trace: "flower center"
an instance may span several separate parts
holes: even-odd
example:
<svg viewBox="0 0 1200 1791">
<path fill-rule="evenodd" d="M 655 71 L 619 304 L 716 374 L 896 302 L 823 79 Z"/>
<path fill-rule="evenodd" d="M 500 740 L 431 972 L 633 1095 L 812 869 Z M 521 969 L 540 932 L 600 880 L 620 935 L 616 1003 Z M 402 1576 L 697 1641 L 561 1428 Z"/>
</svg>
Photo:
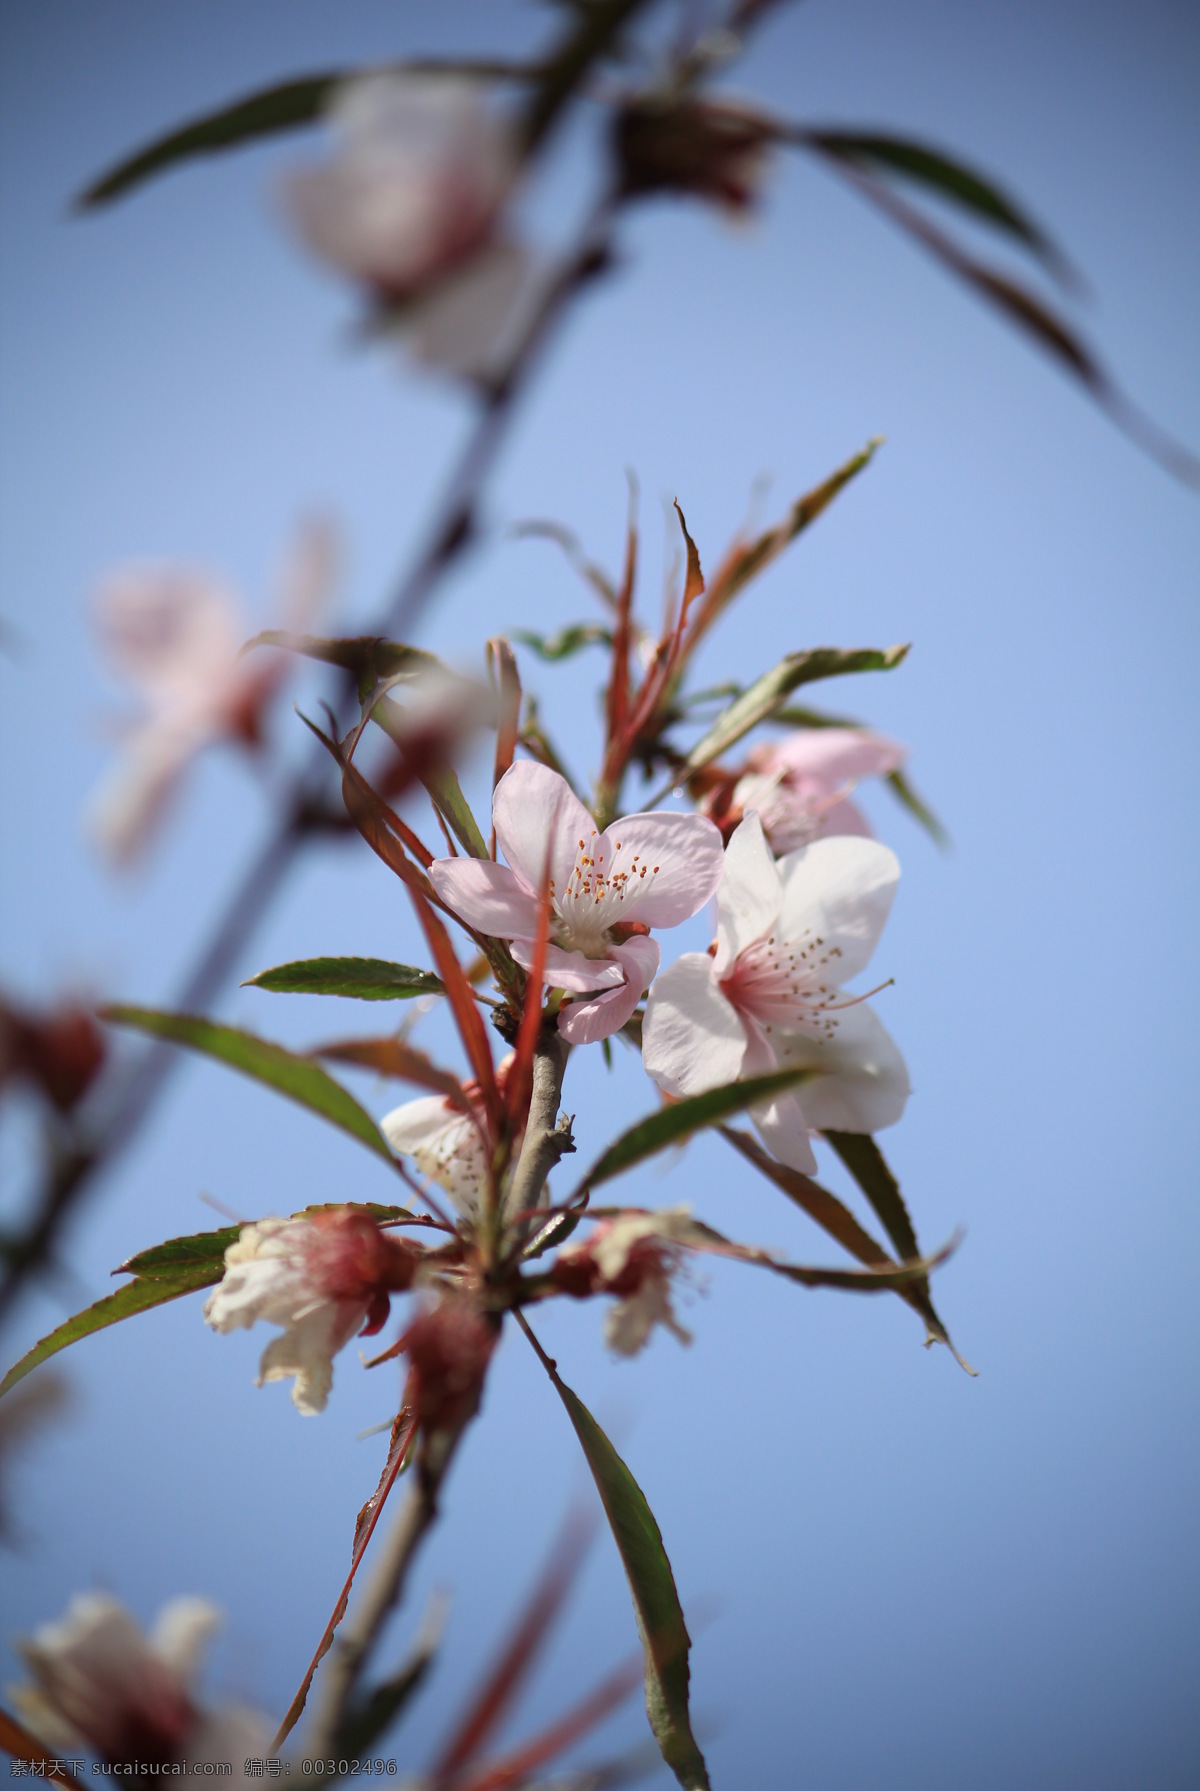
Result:
<svg viewBox="0 0 1200 1791">
<path fill-rule="evenodd" d="M 772 934 L 761 938 L 741 952 L 719 986 L 733 1006 L 763 1025 L 768 1032 L 774 1027 L 803 1032 L 817 1039 L 832 1039 L 838 1024 L 835 1012 L 831 1011 L 837 1005 L 836 961 L 842 957 L 841 948 L 806 930 L 795 940 L 783 940 Z"/>
<path fill-rule="evenodd" d="M 619 840 L 611 840 L 594 829 L 589 840 L 579 838 L 575 858 L 564 888 L 558 889 L 551 879 L 550 890 L 554 921 L 552 928 L 555 944 L 597 958 L 609 956 L 614 941 L 610 931 L 625 921 L 625 902 L 635 889 L 659 874 L 660 866 L 646 863 L 638 851 L 624 850 Z"/>
</svg>

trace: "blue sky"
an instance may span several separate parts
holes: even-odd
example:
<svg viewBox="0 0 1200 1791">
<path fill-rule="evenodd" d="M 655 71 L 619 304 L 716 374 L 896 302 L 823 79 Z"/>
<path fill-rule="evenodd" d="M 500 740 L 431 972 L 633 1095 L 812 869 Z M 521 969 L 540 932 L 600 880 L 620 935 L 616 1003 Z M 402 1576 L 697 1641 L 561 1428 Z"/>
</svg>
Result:
<svg viewBox="0 0 1200 1791">
<path fill-rule="evenodd" d="M 673 496 L 711 563 L 768 477 L 767 517 L 877 434 L 887 445 L 851 491 L 746 597 L 697 676 L 746 679 L 800 645 L 915 643 L 901 671 L 847 682 L 827 699 L 911 743 L 913 775 L 954 835 L 944 856 L 891 804 L 866 798 L 905 875 L 877 961 L 915 1095 L 886 1145 L 927 1244 L 966 1228 L 937 1300 L 978 1379 L 963 1377 L 899 1303 L 805 1293 L 721 1263 L 686 1304 L 692 1349 L 663 1336 L 633 1365 L 606 1358 L 592 1306 L 548 1313 L 541 1329 L 565 1376 L 617 1437 L 659 1517 L 686 1606 L 701 1613 L 692 1682 L 717 1784 L 763 1787 L 1184 1787 L 1197 1772 L 1196 1147 L 1196 586 L 1200 504 L 1112 429 L 1079 392 L 813 165 L 783 162 L 751 224 L 734 230 L 699 207 L 644 206 L 623 229 L 621 266 L 583 300 L 530 395 L 488 495 L 481 546 L 449 579 L 421 641 L 459 660 L 498 629 L 548 629 L 587 613 L 587 598 L 550 548 L 508 534 L 522 517 L 556 517 L 612 567 L 620 557 L 627 467 L 641 480 L 646 605 L 656 607 Z M 115 880 L 89 855 L 79 816 L 111 757 L 104 726 L 122 696 L 99 664 L 85 617 L 97 578 L 126 558 L 179 557 L 219 568 L 265 620 L 272 569 L 298 514 L 319 505 L 339 517 L 348 549 L 341 615 L 362 625 L 405 564 L 471 415 L 464 397 L 350 341 L 352 296 L 295 250 L 274 199 L 284 169 L 319 152 L 312 136 L 186 170 L 96 218 L 68 219 L 69 196 L 123 150 L 205 106 L 287 73 L 438 48 L 519 48 L 543 27 L 539 8 L 259 1 L 192 8 L 70 1 L 0 15 L 0 610 L 19 638 L 0 670 L 4 751 L 0 974 L 7 988 L 165 1001 L 266 821 L 271 791 L 230 754 L 201 764 L 144 876 Z M 769 24 L 735 82 L 791 116 L 909 130 L 994 171 L 1061 238 L 1092 286 L 1083 325 L 1123 384 L 1169 429 L 1200 446 L 1197 16 L 1188 6 L 814 1 Z M 26 1633 L 86 1585 L 108 1586 L 145 1618 L 178 1590 L 212 1596 L 229 1614 L 216 1683 L 277 1711 L 287 1702 L 342 1579 L 353 1519 L 382 1453 L 357 1433 L 387 1418 L 396 1392 L 343 1356 L 328 1413 L 302 1422 L 281 1390 L 251 1384 L 262 1337 L 215 1338 L 186 1300 L 73 1351 L 74 1421 L 37 1444 L 15 1478 L 26 1543 L 8 1571 L 7 1633 Z M 8 1356 L 108 1286 L 108 1270 L 142 1245 L 217 1223 L 201 1192 L 248 1216 L 322 1199 L 383 1197 L 384 1173 L 314 1121 L 211 1067 L 190 1065 L 69 1236 L 66 1279 L 26 1302 Z M 396 1751 L 420 1765 L 582 1479 L 573 1439 L 538 1367 L 515 1335 L 507 1339 L 395 1650 L 434 1584 L 455 1595 L 442 1668 Z M 238 972 L 321 951 L 410 957 L 419 949 L 396 885 L 364 850 L 306 861 Z M 818 1262 L 837 1254 L 709 1140 L 627 1184 L 630 1200 L 690 1203 L 722 1229 Z M 534 1702 L 547 1715 L 633 1642 L 617 1557 L 601 1538 Z M 571 1064 L 582 1159 L 653 1100 L 640 1069 L 621 1055 L 611 1084 L 598 1061 Z M 560 240 L 591 178 L 595 120 L 582 118 L 530 204 L 530 229 Z M 285 1040 L 360 1026 L 362 1014 L 230 987 L 219 1011 Z M 576 663 L 536 675 L 571 762 L 594 768 L 598 734 Z M 6 1108 L 0 1168 L 19 1208 L 30 1116 Z M 274 725 L 283 759 L 303 749 L 286 703 Z M 615 1744 L 641 1733 L 633 1708 L 610 1728 Z"/>
</svg>

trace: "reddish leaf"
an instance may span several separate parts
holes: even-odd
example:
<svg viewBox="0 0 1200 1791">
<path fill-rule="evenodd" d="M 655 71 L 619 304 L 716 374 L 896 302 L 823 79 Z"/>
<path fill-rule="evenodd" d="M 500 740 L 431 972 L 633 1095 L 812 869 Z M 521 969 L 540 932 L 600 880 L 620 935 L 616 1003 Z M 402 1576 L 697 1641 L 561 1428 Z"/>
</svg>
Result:
<svg viewBox="0 0 1200 1791">
<path fill-rule="evenodd" d="M 644 1663 L 639 1657 L 634 1657 L 617 1669 L 590 1694 L 558 1721 L 504 1760 L 495 1762 L 455 1787 L 455 1791 L 511 1791 L 528 1783 L 529 1775 L 552 1760 L 599 1724 L 637 1688 L 644 1676 Z"/>
<path fill-rule="evenodd" d="M 312 1048 L 309 1055 L 357 1065 L 384 1076 L 411 1082 L 443 1096 L 452 1107 L 466 1115 L 472 1111 L 470 1101 L 459 1080 L 450 1073 L 439 1068 L 423 1052 L 393 1037 L 338 1041 Z"/>
<path fill-rule="evenodd" d="M 534 1055 L 542 1025 L 542 982 L 549 936 L 551 909 L 550 886 L 550 860 L 547 854 L 539 900 L 537 929 L 525 992 L 521 1018 L 514 1049 L 514 1060 L 510 1068 L 505 1090 L 505 1098 L 511 1137 L 515 1135 L 527 1113 L 532 1089 Z"/>
<path fill-rule="evenodd" d="M 616 599 L 617 619 L 612 642 L 612 668 L 607 700 L 607 736 L 609 751 L 621 735 L 627 715 L 629 696 L 629 652 L 631 637 L 631 611 L 637 559 L 637 540 L 636 515 L 637 489 L 631 477 L 625 563 L 621 587 Z"/>
<path fill-rule="evenodd" d="M 400 1471 L 415 1429 L 414 1415 L 403 1405 L 394 1422 L 387 1460 L 375 1492 L 360 1511 L 356 1524 L 351 1567 L 336 1604 L 300 1686 L 271 1744 L 271 1755 L 276 1754 L 302 1714 L 313 1678 L 319 1664 L 331 1645 L 336 1629 L 345 1613 L 355 1577 L 389 1494 Z"/>
</svg>

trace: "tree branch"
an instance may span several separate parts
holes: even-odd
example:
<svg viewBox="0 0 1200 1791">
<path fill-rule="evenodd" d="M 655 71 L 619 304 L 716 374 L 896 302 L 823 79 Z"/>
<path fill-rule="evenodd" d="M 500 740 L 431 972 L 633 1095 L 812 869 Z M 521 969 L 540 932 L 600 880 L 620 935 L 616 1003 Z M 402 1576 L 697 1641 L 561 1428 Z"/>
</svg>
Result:
<svg viewBox="0 0 1200 1791">
<path fill-rule="evenodd" d="M 571 1047 L 552 1021 L 542 1032 L 534 1057 L 530 1109 L 524 1140 L 505 1204 L 505 1216 L 510 1222 L 520 1213 L 528 1216 L 517 1228 L 522 1239 L 526 1233 L 549 1175 L 564 1155 L 575 1152 L 571 1116 L 559 1113 L 564 1074 Z"/>
</svg>

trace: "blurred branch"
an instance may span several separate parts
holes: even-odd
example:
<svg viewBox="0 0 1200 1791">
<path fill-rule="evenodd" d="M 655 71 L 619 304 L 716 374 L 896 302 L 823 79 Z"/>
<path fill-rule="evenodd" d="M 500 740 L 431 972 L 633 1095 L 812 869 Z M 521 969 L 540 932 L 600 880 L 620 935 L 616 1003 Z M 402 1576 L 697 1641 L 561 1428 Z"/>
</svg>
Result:
<svg viewBox="0 0 1200 1791">
<path fill-rule="evenodd" d="M 545 289 L 504 371 L 483 390 L 477 422 L 447 482 L 424 546 L 371 631 L 390 638 L 417 628 L 445 572 L 475 538 L 478 504 L 500 449 L 514 421 L 519 400 L 574 297 L 608 266 L 617 202 L 605 194 L 585 222 L 575 248 Z M 47 1172 L 25 1232 L 4 1240 L 5 1269 L 0 1288 L 0 1324 L 9 1314 L 27 1279 L 51 1258 L 59 1232 L 94 1176 L 110 1166 L 132 1140 L 177 1060 L 170 1045 L 155 1045 L 106 1079 L 71 1130 Z M 328 755 L 319 747 L 291 782 L 280 817 L 274 821 L 171 1005 L 184 1012 L 205 1011 L 279 892 L 304 842 L 326 834 Z M 357 718 L 358 704 L 352 680 L 343 679 L 334 713 L 340 728 Z"/>
</svg>

